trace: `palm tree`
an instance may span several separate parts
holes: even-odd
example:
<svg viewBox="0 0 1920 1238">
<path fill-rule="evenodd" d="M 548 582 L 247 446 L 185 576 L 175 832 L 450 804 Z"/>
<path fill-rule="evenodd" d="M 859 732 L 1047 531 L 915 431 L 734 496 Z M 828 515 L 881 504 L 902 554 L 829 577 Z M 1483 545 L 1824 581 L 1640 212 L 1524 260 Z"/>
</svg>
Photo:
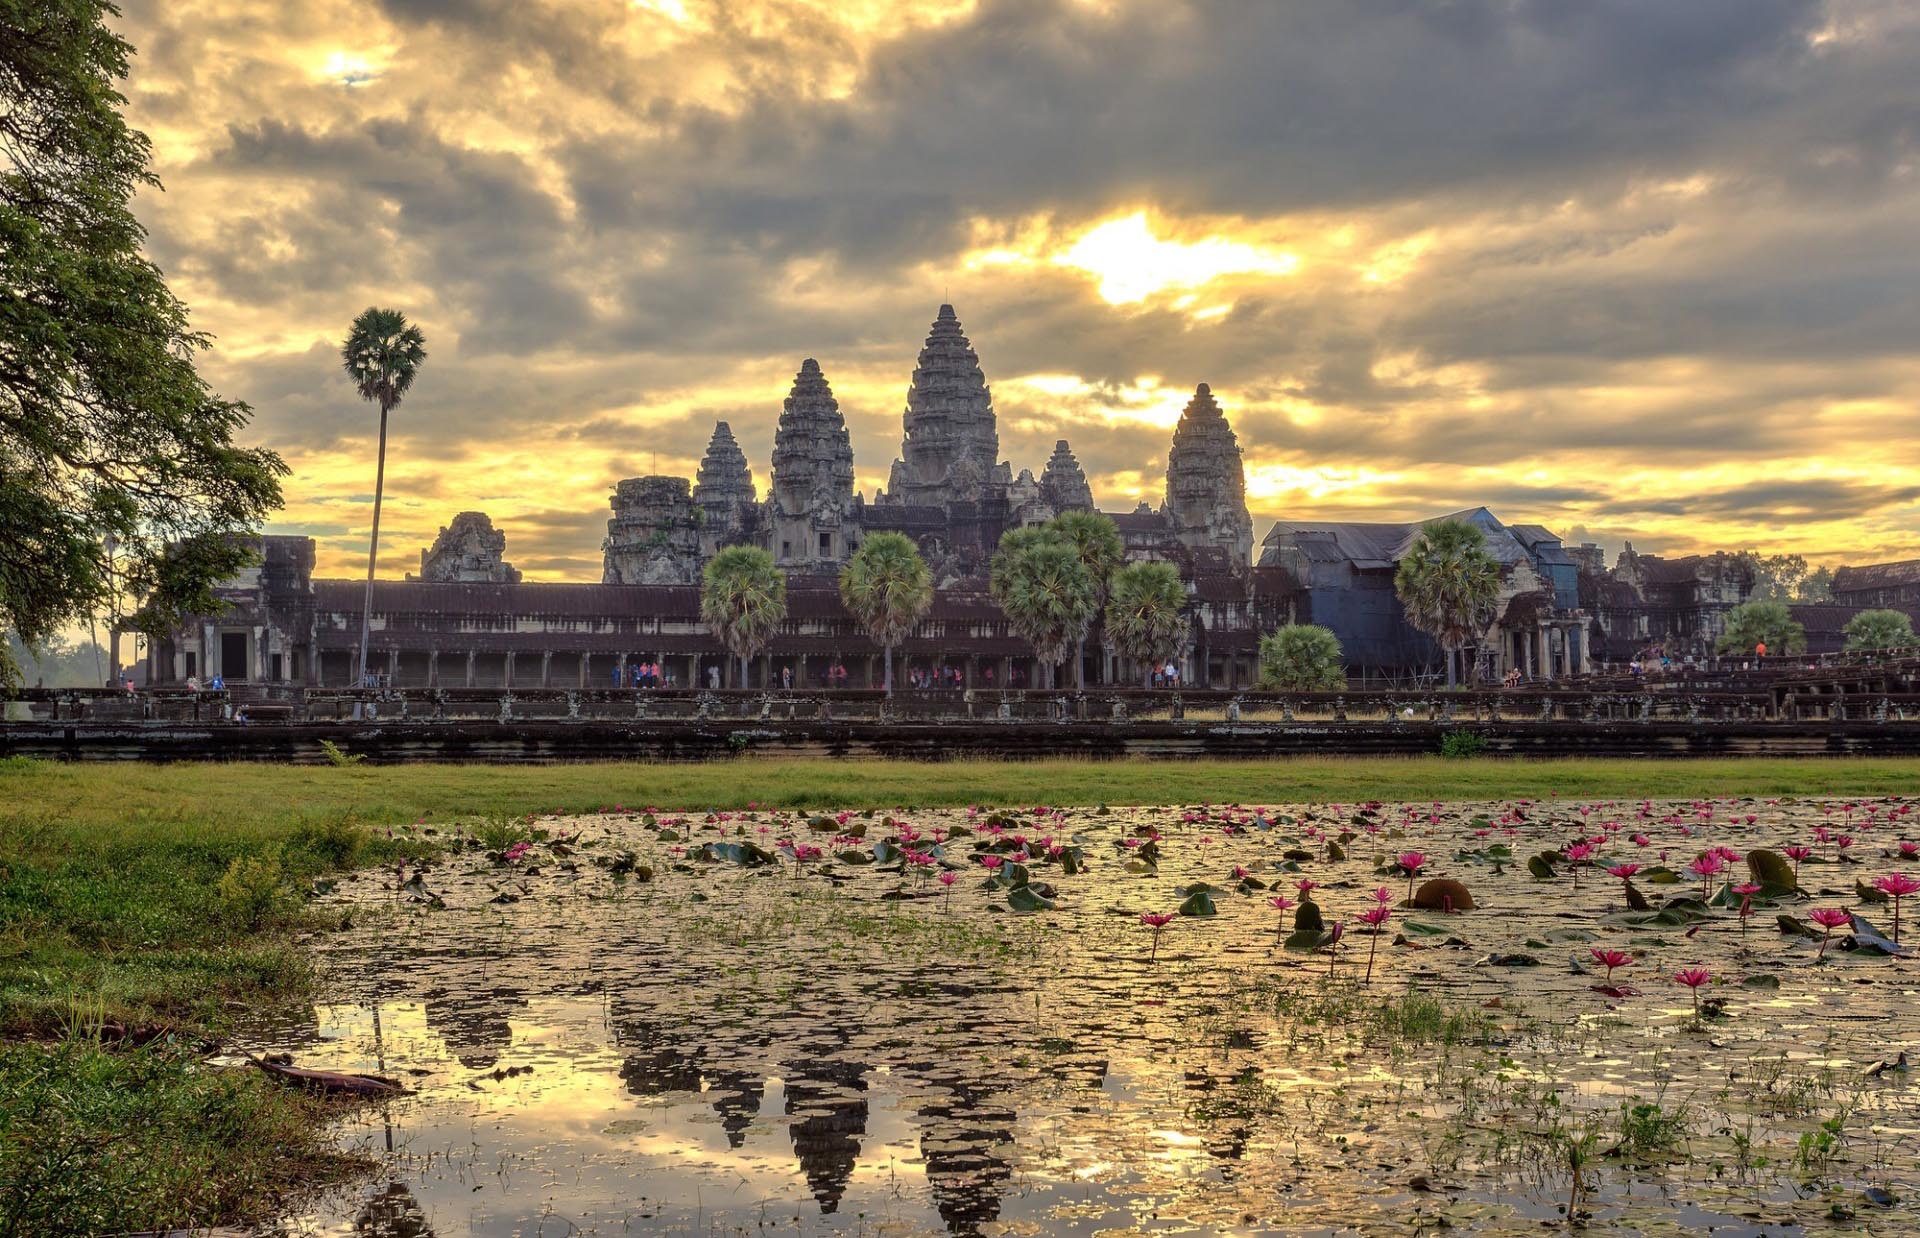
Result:
<svg viewBox="0 0 1920 1238">
<path fill-rule="evenodd" d="M 758 547 L 734 546 L 719 551 L 703 570 L 700 616 L 713 633 L 739 661 L 739 688 L 748 686 L 748 660 L 762 649 L 786 614 L 786 579 L 775 567 L 771 553 Z"/>
<path fill-rule="evenodd" d="M 877 643 L 883 644 L 884 691 L 892 695 L 892 651 L 930 610 L 933 598 L 932 573 L 911 539 L 901 533 L 881 532 L 868 536 L 840 572 L 840 589 L 844 604 Z"/>
<path fill-rule="evenodd" d="M 991 566 L 990 591 L 1017 633 L 1031 645 L 1052 687 L 1053 666 L 1065 656 L 1077 633 L 1083 633 L 1098 608 L 1093 578 L 1073 548 L 1050 536 L 1024 537 L 1025 529 L 1006 534 Z"/>
<path fill-rule="evenodd" d="M 380 414 L 375 498 L 358 658 L 357 684 L 364 687 L 366 680 L 370 623 L 384 481 L 384 462 L 389 414 L 411 387 L 426 356 L 423 333 L 399 311 L 369 307 L 354 320 L 341 351 L 343 365 L 364 399 L 379 403 Z"/>
<path fill-rule="evenodd" d="M 1789 605 L 1785 602 L 1764 600 L 1747 602 L 1732 609 L 1728 614 L 1725 630 L 1715 643 L 1716 652 L 1723 655 L 1754 652 L 1760 643 L 1766 644 L 1769 655 L 1796 654 L 1806 651 L 1805 627 L 1793 617 Z"/>
<path fill-rule="evenodd" d="M 1887 609 L 1870 609 L 1858 613 L 1851 617 L 1843 629 L 1846 650 L 1881 650 L 1899 648 L 1911 648 L 1915 643 L 1915 634 L 1911 618 L 1903 612 Z"/>
<path fill-rule="evenodd" d="M 1460 651 L 1477 639 L 1491 621 L 1500 586 L 1500 566 L 1485 550 L 1485 536 L 1479 528 L 1464 521 L 1448 520 L 1427 525 L 1399 564 L 1394 585 L 1409 622 L 1435 638 L 1447 655 L 1447 688 L 1456 687 L 1456 659 Z"/>
<path fill-rule="evenodd" d="M 1187 596 L 1175 566 L 1162 562 L 1145 562 L 1126 565 L 1113 574 L 1106 609 L 1106 632 L 1118 652 L 1143 666 L 1143 687 L 1151 683 L 1152 668 L 1178 653 L 1188 630 Z"/>
<path fill-rule="evenodd" d="M 1096 594 L 1095 614 L 1075 636 L 1075 691 L 1084 690 L 1084 646 L 1088 628 L 1107 599 L 1112 576 L 1124 560 L 1124 545 L 1113 520 L 1107 515 L 1094 511 L 1069 511 L 1056 516 L 1048 525 L 1057 540 L 1073 548 L 1094 581 Z"/>
</svg>

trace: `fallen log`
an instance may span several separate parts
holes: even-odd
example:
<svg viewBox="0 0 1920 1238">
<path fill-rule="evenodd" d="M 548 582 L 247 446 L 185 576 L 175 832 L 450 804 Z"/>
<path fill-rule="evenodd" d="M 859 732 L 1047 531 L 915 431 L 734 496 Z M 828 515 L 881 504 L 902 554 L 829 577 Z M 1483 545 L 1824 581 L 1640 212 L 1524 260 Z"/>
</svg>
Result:
<svg viewBox="0 0 1920 1238">
<path fill-rule="evenodd" d="M 270 1076 L 310 1091 L 332 1095 L 354 1095 L 372 1097 L 406 1094 L 407 1089 L 396 1080 L 379 1075 L 341 1072 L 299 1067 L 259 1058 L 250 1058 L 251 1063 Z"/>
</svg>

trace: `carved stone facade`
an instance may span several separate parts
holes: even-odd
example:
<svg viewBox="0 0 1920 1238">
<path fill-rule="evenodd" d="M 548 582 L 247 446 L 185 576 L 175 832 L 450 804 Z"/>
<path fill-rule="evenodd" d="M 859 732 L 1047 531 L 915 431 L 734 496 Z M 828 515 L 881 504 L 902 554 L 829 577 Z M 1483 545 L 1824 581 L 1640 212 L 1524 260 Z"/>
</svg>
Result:
<svg viewBox="0 0 1920 1238">
<path fill-rule="evenodd" d="M 894 461 L 887 489 L 875 499 L 877 503 L 943 506 L 958 502 L 977 502 L 990 487 L 1007 485 L 1013 480 L 1010 465 L 998 461 L 997 427 L 989 390 L 977 355 L 963 331 L 952 306 L 943 304 L 919 355 L 908 393 L 901 458 Z"/>
<path fill-rule="evenodd" d="M 694 504 L 688 481 L 680 477 L 648 476 L 620 480 L 610 500 L 613 513 L 603 545 L 603 583 L 637 585 L 688 584 L 697 582 L 704 563 L 702 547 L 702 510 Z"/>
<path fill-rule="evenodd" d="M 772 489 L 768 509 L 770 547 L 778 565 L 790 569 L 834 570 L 851 552 L 856 498 L 853 483 L 853 455 L 848 429 L 819 362 L 808 357 L 797 374 L 778 421 L 772 459 Z"/>
<path fill-rule="evenodd" d="M 418 574 L 409 574 L 406 579 L 440 583 L 519 583 L 522 574 L 504 559 L 505 534 L 495 528 L 486 513 L 470 511 L 457 514 L 450 524 L 441 528 L 432 546 L 421 551 L 421 567 Z"/>
<path fill-rule="evenodd" d="M 1053 452 L 1046 465 L 1039 484 L 1043 499 L 1056 513 L 1072 510 L 1094 510 L 1094 502 L 1090 486 L 1067 440 L 1062 438 L 1056 442 Z"/>
<path fill-rule="evenodd" d="M 1175 430 L 1168 460 L 1164 512 L 1170 517 L 1182 542 L 1192 547 L 1214 546 L 1227 551 L 1235 563 L 1249 562 L 1253 547 L 1252 524 L 1246 501 L 1242 453 L 1234 433 L 1206 383 L 1201 383 L 1183 412 Z"/>
<path fill-rule="evenodd" d="M 703 555 L 709 557 L 725 546 L 752 541 L 759 528 L 757 497 L 750 467 L 727 422 L 719 421 L 716 425 L 698 472 L 692 498 L 702 517 L 701 546 Z"/>
</svg>

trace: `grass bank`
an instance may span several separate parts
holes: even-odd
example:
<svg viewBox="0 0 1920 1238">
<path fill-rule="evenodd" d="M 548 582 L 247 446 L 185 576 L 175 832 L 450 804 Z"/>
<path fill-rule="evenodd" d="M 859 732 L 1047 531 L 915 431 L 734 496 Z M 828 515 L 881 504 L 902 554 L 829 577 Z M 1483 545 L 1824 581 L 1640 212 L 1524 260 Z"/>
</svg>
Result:
<svg viewBox="0 0 1920 1238">
<path fill-rule="evenodd" d="M 1867 795 L 1920 787 L 1920 760 L 1521 761 L 1345 758 L 1175 763 L 794 761 L 748 758 L 699 766 L 613 763 L 522 767 L 429 765 L 297 768 L 255 764 L 79 765 L 0 760 L 0 1233 L 106 1233 L 213 1223 L 259 1215 L 288 1184 L 338 1171 L 317 1140 L 317 1109 L 250 1073 L 220 1075 L 199 1066 L 195 1043 L 226 1028 L 241 1011 L 302 996 L 312 977 L 298 936 L 312 927 L 299 892 L 327 872 L 392 859 L 416 844 L 388 838 L 388 826 L 619 806 L 672 808 L 1139 803 L 1657 797 Z M 140 1049 L 127 1048 L 120 1031 L 172 1029 Z"/>
</svg>

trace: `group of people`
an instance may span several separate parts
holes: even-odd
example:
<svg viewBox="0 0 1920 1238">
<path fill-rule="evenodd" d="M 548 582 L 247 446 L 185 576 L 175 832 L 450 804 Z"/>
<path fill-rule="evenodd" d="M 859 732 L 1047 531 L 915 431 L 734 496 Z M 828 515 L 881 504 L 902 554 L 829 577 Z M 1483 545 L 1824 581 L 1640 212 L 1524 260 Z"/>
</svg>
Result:
<svg viewBox="0 0 1920 1238">
<path fill-rule="evenodd" d="M 959 668 L 948 666 L 940 668 L 915 667 L 909 668 L 908 679 L 909 685 L 916 690 L 935 690 L 939 689 L 960 690 L 966 686 L 964 674 Z"/>
<path fill-rule="evenodd" d="M 614 676 L 615 686 L 630 686 L 636 688 L 672 688 L 678 686 L 675 674 L 658 662 L 642 661 L 623 668 L 616 666 Z M 626 678 L 623 684 L 623 672 Z"/>
<path fill-rule="evenodd" d="M 1163 665 L 1156 665 L 1152 670 L 1150 681 L 1153 687 L 1176 688 L 1180 686 L 1180 672 L 1174 661 L 1169 660 Z"/>
</svg>

